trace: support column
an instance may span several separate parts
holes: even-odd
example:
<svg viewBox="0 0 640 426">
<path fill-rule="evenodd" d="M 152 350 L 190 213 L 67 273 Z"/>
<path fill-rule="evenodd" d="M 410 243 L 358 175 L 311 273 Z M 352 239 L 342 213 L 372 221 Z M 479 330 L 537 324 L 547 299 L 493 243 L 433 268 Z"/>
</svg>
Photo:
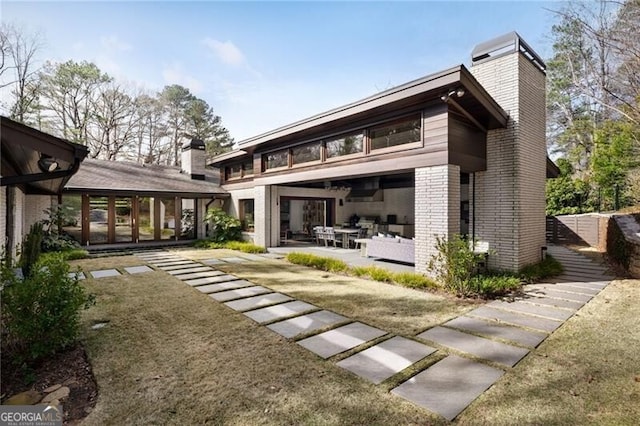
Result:
<svg viewBox="0 0 640 426">
<path fill-rule="evenodd" d="M 436 236 L 447 237 L 460 232 L 460 167 L 453 165 L 415 168 L 415 272 L 428 274 L 427 265 L 432 256 L 438 252 L 435 247 Z"/>
<path fill-rule="evenodd" d="M 256 186 L 254 189 L 255 196 L 254 201 L 254 214 L 255 218 L 254 229 L 255 230 L 254 243 L 260 246 L 267 247 L 271 246 L 271 186 Z"/>
</svg>

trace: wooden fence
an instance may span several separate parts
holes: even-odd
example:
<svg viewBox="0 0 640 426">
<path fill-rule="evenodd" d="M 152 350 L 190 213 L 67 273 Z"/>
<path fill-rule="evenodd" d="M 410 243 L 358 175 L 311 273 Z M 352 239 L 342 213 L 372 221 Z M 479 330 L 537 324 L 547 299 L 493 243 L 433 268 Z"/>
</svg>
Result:
<svg viewBox="0 0 640 426">
<path fill-rule="evenodd" d="M 600 247 L 605 244 L 606 236 L 606 222 L 609 217 L 599 214 L 583 214 L 577 215 L 548 216 L 546 220 L 546 235 L 547 241 L 559 244 L 585 244 L 594 247 Z"/>
</svg>

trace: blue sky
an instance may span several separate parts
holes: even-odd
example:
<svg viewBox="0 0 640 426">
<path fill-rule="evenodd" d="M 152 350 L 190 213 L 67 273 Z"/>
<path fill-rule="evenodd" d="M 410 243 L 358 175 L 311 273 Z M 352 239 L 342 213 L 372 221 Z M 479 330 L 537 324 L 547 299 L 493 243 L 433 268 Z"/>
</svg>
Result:
<svg viewBox="0 0 640 426">
<path fill-rule="evenodd" d="M 237 141 L 291 122 L 358 99 L 434 72 L 462 63 L 469 65 L 470 52 L 476 44 L 515 29 L 545 59 L 551 52 L 549 33 L 554 16 L 546 10 L 560 8 L 558 2 L 430 2 L 206 2 L 14 2 L 0 1 L 0 18 L 41 34 L 45 44 L 39 55 L 41 60 L 65 61 L 69 59 L 94 61 L 103 71 L 132 86 L 154 92 L 169 84 L 182 84 L 210 104 Z"/>
</svg>

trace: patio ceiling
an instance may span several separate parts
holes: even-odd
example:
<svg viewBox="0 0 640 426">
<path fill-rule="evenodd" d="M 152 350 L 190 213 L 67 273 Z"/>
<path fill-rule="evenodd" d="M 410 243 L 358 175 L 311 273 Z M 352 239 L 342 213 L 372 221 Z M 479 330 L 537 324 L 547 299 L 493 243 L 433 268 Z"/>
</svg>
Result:
<svg viewBox="0 0 640 426">
<path fill-rule="evenodd" d="M 78 169 L 80 164 L 88 153 L 88 149 L 84 146 L 72 143 L 40 131 L 2 116 L 0 117 L 1 151 L 2 156 L 0 186 L 24 185 L 27 193 L 56 194 L 60 193 L 65 184 Z"/>
</svg>

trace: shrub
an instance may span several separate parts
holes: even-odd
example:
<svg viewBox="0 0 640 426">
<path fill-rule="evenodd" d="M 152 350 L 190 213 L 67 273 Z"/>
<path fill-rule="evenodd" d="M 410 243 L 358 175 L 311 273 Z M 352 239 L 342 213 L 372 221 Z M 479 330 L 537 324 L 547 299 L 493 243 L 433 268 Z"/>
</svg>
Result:
<svg viewBox="0 0 640 426">
<path fill-rule="evenodd" d="M 470 286 L 473 290 L 474 293 L 487 297 L 502 295 L 513 291 L 519 288 L 521 284 L 521 280 L 516 276 L 509 274 L 497 274 L 495 275 L 479 275 L 475 276 L 470 279 Z"/>
<path fill-rule="evenodd" d="M 310 254 L 292 252 L 287 255 L 286 259 L 292 263 L 315 268 L 320 270 L 332 272 L 342 272 L 348 270 L 348 265 L 344 262 L 340 260 L 328 257 L 322 257 Z"/>
<path fill-rule="evenodd" d="M 28 273 L 36 263 L 41 253 L 41 244 L 43 237 L 43 226 L 41 222 L 36 222 L 31 227 L 29 232 L 26 236 L 22 246 L 22 250 L 20 258 L 20 266 L 24 269 L 25 273 Z"/>
<path fill-rule="evenodd" d="M 79 243 L 72 237 L 62 232 L 62 226 L 72 223 L 75 219 L 67 213 L 63 206 L 59 205 L 44 210 L 48 217 L 41 221 L 43 229 L 43 237 L 41 243 L 42 252 L 53 252 L 68 251 L 80 248 Z"/>
<path fill-rule="evenodd" d="M 526 266 L 520 270 L 518 275 L 527 282 L 535 282 L 543 279 L 561 274 L 563 270 L 561 263 L 548 254 L 545 259 L 538 263 Z"/>
<path fill-rule="evenodd" d="M 428 269 L 434 272 L 437 280 L 448 290 L 454 292 L 459 295 L 465 296 L 473 294 L 473 290 L 471 286 L 470 280 L 479 261 L 481 261 L 484 255 L 474 253 L 467 242 L 460 235 L 454 234 L 451 238 L 447 239 L 444 237 L 436 236 L 436 244 L 437 254 L 432 257 L 428 264 Z"/>
<path fill-rule="evenodd" d="M 14 361 L 20 364 L 34 360 L 62 349 L 73 343 L 78 337 L 80 321 L 80 310 L 94 303 L 93 295 L 87 295 L 76 277 L 69 277 L 69 267 L 61 255 L 50 255 L 36 262 L 29 274 L 23 279 L 8 271 L 10 265 L 4 264 L 2 276 L 4 285 L 2 289 L 1 305 L 2 309 L 3 349 L 13 355 Z"/>
<path fill-rule="evenodd" d="M 420 274 L 407 272 L 403 272 L 399 273 L 395 273 L 392 278 L 394 282 L 403 286 L 411 288 L 436 288 L 437 284 L 432 280 L 425 276 Z"/>
<path fill-rule="evenodd" d="M 349 270 L 351 274 L 357 277 L 366 276 L 368 275 L 368 272 L 369 268 L 367 267 L 353 267 Z"/>
<path fill-rule="evenodd" d="M 224 244 L 224 248 L 230 249 L 232 250 L 236 250 L 247 253 L 265 253 L 268 251 L 264 247 L 253 244 L 248 242 L 238 241 L 230 241 Z"/>
<path fill-rule="evenodd" d="M 237 219 L 229 215 L 219 208 L 213 208 L 208 210 L 204 218 L 204 220 L 210 224 L 210 228 L 211 240 L 214 242 L 237 241 L 241 240 L 241 222 Z"/>
<path fill-rule="evenodd" d="M 84 259 L 90 256 L 87 250 L 80 249 L 76 249 L 72 250 L 63 251 L 58 253 L 54 252 L 43 253 L 40 257 L 40 260 L 53 258 L 59 255 L 65 260 L 69 260 Z"/>
</svg>

